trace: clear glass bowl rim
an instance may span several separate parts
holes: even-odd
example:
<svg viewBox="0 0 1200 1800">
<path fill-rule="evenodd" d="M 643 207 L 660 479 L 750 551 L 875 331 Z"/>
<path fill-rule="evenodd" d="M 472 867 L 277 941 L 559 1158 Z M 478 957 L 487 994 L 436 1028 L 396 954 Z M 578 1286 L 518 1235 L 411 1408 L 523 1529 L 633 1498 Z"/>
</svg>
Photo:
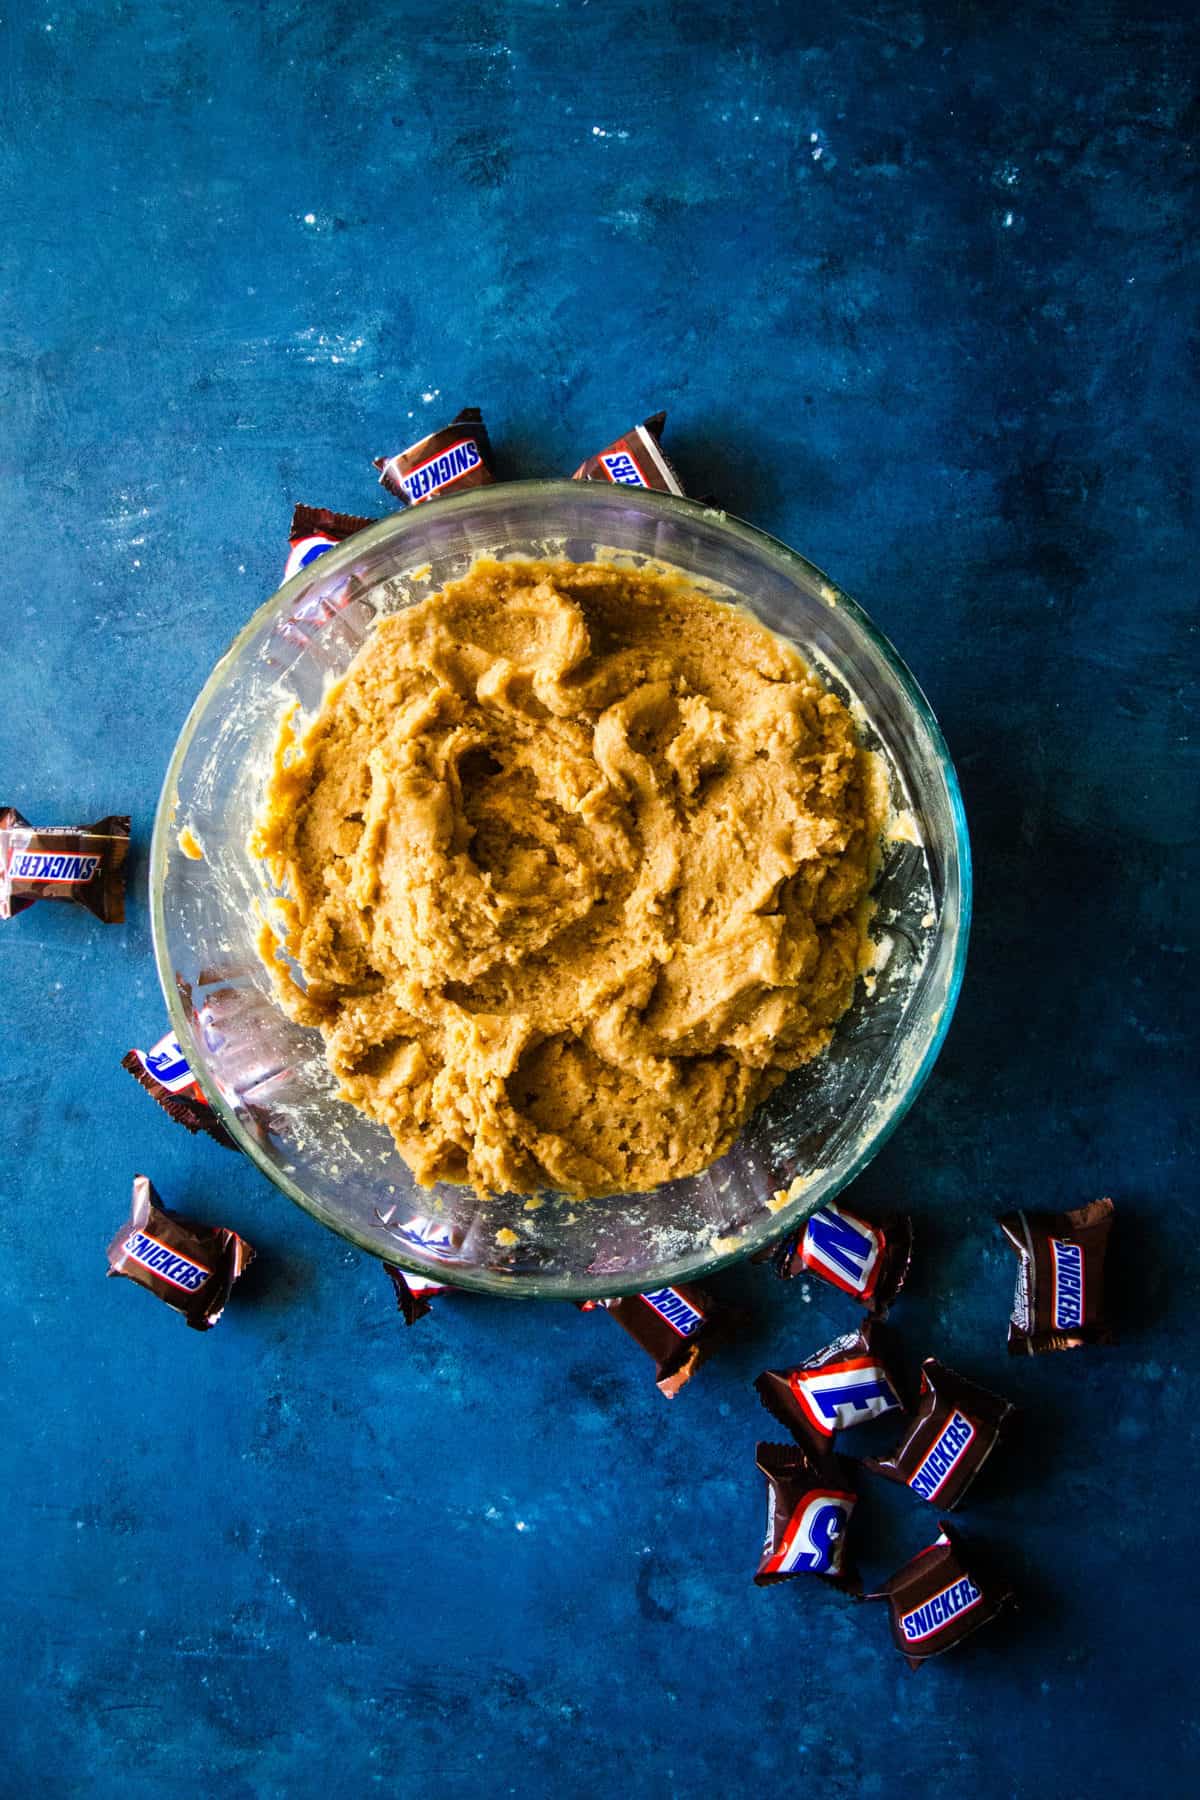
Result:
<svg viewBox="0 0 1200 1800">
<path fill-rule="evenodd" d="M 800 572 L 853 621 L 886 664 L 929 735 L 945 783 L 952 820 L 960 896 L 945 999 L 925 1053 L 876 1129 L 860 1140 L 856 1152 L 821 1195 L 821 1205 L 836 1197 L 860 1175 L 904 1119 L 929 1075 L 945 1040 L 962 986 L 971 923 L 973 890 L 969 833 L 957 775 L 936 716 L 910 669 L 860 605 L 811 561 L 780 540 L 722 509 L 652 490 L 638 490 L 639 503 L 647 499 L 683 524 L 696 517 L 742 541 L 787 573 Z M 169 762 L 160 793 L 152 835 L 149 875 L 152 941 L 158 975 L 173 1030 L 194 1068 L 202 1071 L 205 1061 L 189 1014 L 177 987 L 168 947 L 164 902 L 166 873 L 177 805 L 177 782 L 198 724 L 222 686 L 225 669 L 276 612 L 284 612 L 312 577 L 304 567 L 255 610 L 213 668 L 187 716 Z M 453 1286 L 522 1299 L 575 1300 L 638 1290 L 616 1277 L 570 1276 L 515 1283 L 508 1276 L 454 1267 Z M 214 1087 L 208 1097 L 234 1140 L 260 1171 L 306 1213 L 368 1254 L 383 1260 L 379 1245 L 347 1224 L 333 1225 L 310 1204 L 302 1189 L 266 1158 L 233 1109 Z M 811 1208 L 800 1196 L 731 1249 L 702 1255 L 672 1280 L 697 1281 L 742 1260 L 795 1227 Z M 533 498 L 578 500 L 588 484 L 563 479 L 504 482 L 431 502 L 445 518 L 454 510 L 476 512 L 502 506 L 506 491 L 516 488 Z M 320 558 L 322 580 L 350 570 L 365 551 L 393 541 L 399 546 L 421 509 L 411 506 L 366 528 Z M 405 1258 L 388 1250 L 387 1258 L 402 1266 Z"/>
</svg>

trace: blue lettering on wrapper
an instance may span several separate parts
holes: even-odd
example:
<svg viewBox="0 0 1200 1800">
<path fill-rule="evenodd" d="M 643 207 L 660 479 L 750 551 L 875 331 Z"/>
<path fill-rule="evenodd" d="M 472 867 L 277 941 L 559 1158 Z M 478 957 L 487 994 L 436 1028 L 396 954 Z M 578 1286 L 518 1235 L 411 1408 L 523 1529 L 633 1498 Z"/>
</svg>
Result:
<svg viewBox="0 0 1200 1800">
<path fill-rule="evenodd" d="M 803 1245 L 804 1260 L 843 1278 L 855 1292 L 864 1291 L 878 1252 L 876 1236 L 831 1206 L 816 1211 L 806 1224 Z"/>
<path fill-rule="evenodd" d="M 16 879 L 50 883 L 59 882 L 70 883 L 90 881 L 100 866 L 100 856 L 93 854 L 54 854 L 43 852 L 23 852 L 14 857 L 9 874 Z"/>
<path fill-rule="evenodd" d="M 910 1487 L 923 1499 L 932 1500 L 975 1437 L 975 1428 L 964 1415 L 956 1411 L 909 1482 Z"/>
<path fill-rule="evenodd" d="M 643 487 L 648 485 L 630 454 L 623 451 L 602 455 L 600 460 L 610 480 L 619 484 Z"/>
<path fill-rule="evenodd" d="M 386 1219 L 382 1221 L 398 1237 L 425 1251 L 429 1256 L 441 1260 L 454 1260 L 458 1254 L 458 1243 L 453 1229 L 445 1222 L 419 1216 L 393 1227 Z"/>
<path fill-rule="evenodd" d="M 847 1512 L 846 1504 L 833 1501 L 824 1501 L 807 1511 L 801 1525 L 799 1545 L 787 1560 L 790 1567 L 817 1573 L 836 1572 L 842 1560 L 837 1550 L 846 1528 Z"/>
<path fill-rule="evenodd" d="M 1054 1316 L 1056 1329 L 1067 1330 L 1083 1326 L 1084 1321 L 1083 1288 L 1083 1252 L 1080 1244 L 1051 1238 L 1051 1245 L 1054 1267 Z"/>
<path fill-rule="evenodd" d="M 210 1276 L 211 1270 L 175 1252 L 140 1230 L 134 1230 L 123 1245 L 125 1253 L 149 1271 L 188 1292 L 196 1292 Z"/>
<path fill-rule="evenodd" d="M 294 541 L 291 545 L 284 573 L 284 580 L 289 579 L 301 569 L 306 567 L 335 547 L 335 540 L 323 535 L 316 534 Z"/>
<path fill-rule="evenodd" d="M 900 1616 L 899 1623 L 900 1629 L 907 1642 L 917 1642 L 934 1634 L 953 1619 L 979 1602 L 983 1595 L 969 1576 L 964 1576 L 911 1611 Z"/>
<path fill-rule="evenodd" d="M 869 1370 L 859 1377 L 849 1376 L 841 1385 L 820 1387 L 810 1384 L 810 1398 L 817 1411 L 829 1422 L 837 1423 L 844 1409 L 853 1414 L 871 1415 L 878 1411 L 890 1410 L 900 1405 L 895 1392 L 880 1370 Z M 882 1407 L 872 1406 L 875 1401 L 885 1402 Z M 852 1422 L 846 1418 L 843 1423 Z"/>
<path fill-rule="evenodd" d="M 691 1337 L 702 1326 L 704 1315 L 690 1304 L 684 1297 L 671 1287 L 666 1287 L 646 1293 L 640 1297 L 657 1312 L 680 1336 Z"/>
<path fill-rule="evenodd" d="M 401 478 L 401 485 L 411 501 L 415 502 L 426 498 L 477 466 L 482 459 L 475 440 L 465 440 L 436 456 Z"/>
<path fill-rule="evenodd" d="M 144 1059 L 147 1070 L 161 1085 L 168 1086 L 184 1084 L 192 1081 L 192 1071 L 176 1038 L 171 1033 L 148 1052 Z"/>
</svg>

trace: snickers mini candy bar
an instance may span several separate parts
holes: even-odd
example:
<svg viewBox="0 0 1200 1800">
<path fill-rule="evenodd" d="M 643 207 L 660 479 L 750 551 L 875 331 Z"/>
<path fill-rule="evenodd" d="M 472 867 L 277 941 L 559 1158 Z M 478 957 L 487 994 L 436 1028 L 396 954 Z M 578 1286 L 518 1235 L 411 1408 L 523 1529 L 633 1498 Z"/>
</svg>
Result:
<svg viewBox="0 0 1200 1800">
<path fill-rule="evenodd" d="M 768 1483 L 768 1518 L 762 1557 L 753 1581 L 764 1587 L 809 1573 L 845 1588 L 857 1586 L 857 1579 L 846 1563 L 846 1532 L 856 1501 L 846 1459 L 830 1455 L 817 1459 L 801 1446 L 759 1442 L 755 1458 Z"/>
<path fill-rule="evenodd" d="M 925 1500 L 949 1511 L 958 1505 L 987 1460 L 1014 1408 L 1009 1402 L 965 1379 L 935 1358 L 927 1358 L 922 1367 L 920 1400 L 907 1435 L 888 1457 L 866 1459 L 864 1466 L 873 1472 L 908 1487 Z"/>
<path fill-rule="evenodd" d="M 1018 1259 L 1016 1290 L 1008 1337 L 1010 1355 L 1031 1355 L 1112 1341 L 1113 1334 L 1107 1317 L 1105 1289 L 1105 1256 L 1114 1214 L 1113 1200 L 1104 1198 L 1068 1213 L 1018 1212 L 1003 1215 L 997 1222 Z"/>
<path fill-rule="evenodd" d="M 676 473 L 661 449 L 661 438 L 666 419 L 665 411 L 656 414 L 633 428 L 597 454 L 587 458 L 574 473 L 572 479 L 609 482 L 663 491 L 682 496 L 685 491 Z"/>
<path fill-rule="evenodd" d="M 380 471 L 379 482 L 404 505 L 418 504 L 446 494 L 495 483 L 494 461 L 488 434 L 479 408 L 466 408 L 452 422 L 420 439 L 417 443 L 389 457 L 375 458 L 375 467 Z"/>
<path fill-rule="evenodd" d="M 338 584 L 316 580 L 286 618 L 275 627 L 282 637 L 306 650 L 320 649 L 324 629 L 335 619 L 348 620 L 362 609 L 351 604 L 362 599 L 365 585 L 353 572 Z M 290 549 L 284 572 L 284 582 L 340 544 L 379 520 L 301 504 L 294 508 L 290 537 Z M 353 617 L 355 630 L 365 629 L 367 618 Z"/>
<path fill-rule="evenodd" d="M 254 1249 L 230 1229 L 195 1225 L 164 1209 L 150 1181 L 141 1175 L 134 1177 L 131 1217 L 113 1239 L 108 1249 L 109 1275 L 131 1278 L 183 1315 L 188 1325 L 197 1330 L 209 1330 L 221 1316 L 233 1285 L 253 1259 Z"/>
<path fill-rule="evenodd" d="M 717 1306 L 706 1292 L 693 1286 L 674 1285 L 635 1295 L 583 1303 L 581 1311 L 604 1310 L 656 1361 L 656 1384 L 665 1397 L 674 1398 L 699 1367 L 728 1334 L 733 1322 L 733 1315 Z"/>
<path fill-rule="evenodd" d="M 764 1371 L 754 1383 L 762 1404 L 801 1444 L 822 1451 L 830 1449 L 835 1433 L 902 1406 L 900 1395 L 882 1357 L 874 1321 L 867 1320 L 858 1331 L 840 1337 L 804 1361 L 788 1369 Z"/>
<path fill-rule="evenodd" d="M 893 1641 L 913 1667 L 955 1646 L 1013 1602 L 1013 1593 L 1007 1582 L 987 1570 L 974 1550 L 968 1558 L 961 1537 L 944 1521 L 940 1521 L 940 1537 L 884 1583 L 880 1590 L 864 1598 L 890 1602 Z"/>
<path fill-rule="evenodd" d="M 844 1204 L 827 1203 L 816 1211 L 775 1250 L 772 1260 L 777 1274 L 787 1280 L 809 1272 L 853 1297 L 876 1316 L 884 1317 L 908 1274 L 912 1244 L 912 1222 L 908 1216 L 890 1215 L 875 1225 L 849 1210 Z"/>
<path fill-rule="evenodd" d="M 14 808 L 0 808 L 0 919 L 10 919 L 40 900 L 56 900 L 82 904 L 105 924 L 124 921 L 125 868 L 130 838 L 130 816 L 114 814 L 88 826 L 35 828 Z"/>
<path fill-rule="evenodd" d="M 290 536 L 290 546 L 283 579 L 288 580 L 301 569 L 357 532 L 378 521 L 367 517 L 340 513 L 299 503 L 294 510 Z"/>
<path fill-rule="evenodd" d="M 131 1048 L 122 1059 L 122 1065 L 151 1096 L 167 1115 L 193 1133 L 203 1132 L 225 1147 L 237 1150 L 237 1146 L 203 1093 L 174 1033 L 169 1032 L 147 1052 Z"/>
</svg>

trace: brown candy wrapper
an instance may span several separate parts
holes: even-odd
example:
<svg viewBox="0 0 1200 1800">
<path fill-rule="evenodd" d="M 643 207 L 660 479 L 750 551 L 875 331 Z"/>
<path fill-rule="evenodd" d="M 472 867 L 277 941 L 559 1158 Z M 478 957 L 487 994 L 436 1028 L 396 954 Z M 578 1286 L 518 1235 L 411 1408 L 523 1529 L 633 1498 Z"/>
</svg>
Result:
<svg viewBox="0 0 1200 1800">
<path fill-rule="evenodd" d="M 763 1553 L 753 1581 L 763 1587 L 810 1573 L 844 1589 L 858 1588 L 858 1578 L 846 1562 L 846 1533 L 856 1502 L 848 1460 L 834 1456 L 816 1458 L 799 1445 L 758 1444 L 756 1454 L 757 1465 L 768 1481 L 768 1518 Z"/>
<path fill-rule="evenodd" d="M 958 1506 L 999 1440 L 1003 1428 L 1015 1409 L 1009 1402 L 962 1377 L 935 1358 L 927 1358 L 922 1367 L 921 1395 L 917 1411 L 906 1436 L 888 1458 L 868 1458 L 863 1466 L 874 1473 L 911 1488 L 920 1497 L 946 1511 Z"/>
<path fill-rule="evenodd" d="M 222 1096 L 237 1108 L 240 1117 L 247 1114 L 266 1124 L 273 1102 L 298 1093 L 296 1073 L 293 1063 L 294 1045 L 287 1020 L 262 990 L 251 984 L 238 985 L 236 970 L 228 983 L 217 971 L 201 971 L 200 982 L 212 983 L 198 1000 L 189 988 L 180 992 L 190 1011 L 197 1037 L 219 1068 Z"/>
<path fill-rule="evenodd" d="M 600 452 L 586 459 L 574 473 L 572 479 L 609 482 L 663 491 L 682 496 L 685 491 L 677 474 L 662 451 L 661 438 L 666 419 L 665 411 L 656 414 L 634 427 Z"/>
<path fill-rule="evenodd" d="M 376 1221 L 402 1246 L 420 1250 L 438 1260 L 459 1260 L 467 1234 L 460 1226 L 431 1215 L 402 1217 L 398 1207 L 393 1205 L 383 1211 L 375 1210 Z M 463 1289 L 385 1261 L 383 1267 L 391 1281 L 400 1313 L 409 1327 L 432 1310 L 431 1298 L 447 1292 L 464 1293 Z"/>
<path fill-rule="evenodd" d="M 379 521 L 364 516 L 348 515 L 305 504 L 298 504 L 294 510 L 289 542 L 290 546 L 284 573 L 285 581 L 323 554 L 359 531 Z"/>
<path fill-rule="evenodd" d="M 764 1371 L 753 1384 L 764 1407 L 792 1433 L 798 1443 L 822 1453 L 831 1448 L 835 1433 L 902 1406 L 897 1386 L 885 1362 L 879 1328 L 869 1319 L 858 1331 L 844 1335 L 792 1368 Z"/>
<path fill-rule="evenodd" d="M 1010 1584 L 989 1570 L 974 1548 L 969 1558 L 961 1537 L 944 1521 L 939 1521 L 941 1533 L 936 1541 L 885 1582 L 879 1591 L 863 1598 L 890 1602 L 893 1641 L 913 1667 L 956 1646 L 1013 1602 Z"/>
<path fill-rule="evenodd" d="M 225 1147 L 236 1150 L 238 1147 L 206 1098 L 187 1061 L 175 1033 L 168 1033 L 147 1052 L 132 1048 L 122 1059 L 122 1065 L 151 1096 L 167 1115 L 192 1133 L 203 1132 Z"/>
<path fill-rule="evenodd" d="M 57 900 L 83 905 L 104 923 L 124 922 L 125 869 L 130 837 L 130 815 L 111 815 L 91 825 L 67 828 L 35 828 L 14 808 L 0 808 L 0 919 L 10 919 L 40 900 Z"/>
<path fill-rule="evenodd" d="M 1105 1286 L 1105 1257 L 1115 1209 L 1111 1199 L 1105 1198 L 1067 1213 L 1015 1212 L 999 1218 L 1000 1229 L 1019 1259 L 1015 1298 L 1008 1336 L 1009 1354 L 1030 1355 L 1113 1341 L 1113 1333 L 1107 1316 Z"/>
<path fill-rule="evenodd" d="M 877 1317 L 884 1317 L 905 1280 L 911 1260 L 912 1222 L 907 1215 L 890 1214 L 875 1224 L 852 1212 L 845 1204 L 830 1201 L 809 1216 L 801 1228 L 782 1242 L 771 1256 L 777 1275 L 787 1280 L 803 1275 L 813 1275 L 849 1294 Z"/>
<path fill-rule="evenodd" d="M 736 1314 L 718 1307 L 708 1293 L 694 1286 L 673 1285 L 638 1295 L 582 1303 L 580 1311 L 606 1310 L 656 1363 L 656 1384 L 665 1397 L 674 1398 L 701 1365 L 730 1334 L 736 1323 Z"/>
<path fill-rule="evenodd" d="M 415 505 L 450 493 L 495 483 L 494 457 L 480 409 L 466 408 L 448 425 L 425 436 L 412 446 L 391 456 L 375 458 L 375 466 L 380 472 L 380 483 L 404 505 Z"/>
<path fill-rule="evenodd" d="M 141 1175 L 134 1177 L 131 1217 L 113 1239 L 108 1250 L 109 1276 L 123 1276 L 143 1286 L 185 1317 L 187 1324 L 195 1330 L 209 1330 L 221 1316 L 233 1285 L 254 1257 L 254 1249 L 230 1229 L 191 1224 L 164 1209 L 150 1181 Z"/>
</svg>

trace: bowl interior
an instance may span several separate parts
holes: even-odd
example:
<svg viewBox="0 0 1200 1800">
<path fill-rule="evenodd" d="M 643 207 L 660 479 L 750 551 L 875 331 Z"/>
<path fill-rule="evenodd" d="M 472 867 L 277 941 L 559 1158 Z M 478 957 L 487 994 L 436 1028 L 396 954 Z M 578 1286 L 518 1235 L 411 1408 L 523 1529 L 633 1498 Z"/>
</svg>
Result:
<svg viewBox="0 0 1200 1800">
<path fill-rule="evenodd" d="M 599 483 L 527 482 L 484 488 L 395 515 L 308 565 L 259 610 L 212 672 L 185 725 L 166 776 L 152 843 L 151 896 L 156 959 L 174 1026 L 193 1066 L 241 1147 L 298 1204 L 360 1247 L 426 1274 L 504 1294 L 566 1299 L 644 1290 L 706 1273 L 771 1241 L 855 1177 L 902 1117 L 938 1052 L 961 981 L 969 915 L 969 851 L 957 781 L 937 725 L 911 675 L 857 606 L 800 556 L 741 522 L 687 500 Z M 824 1056 L 791 1076 L 754 1117 L 731 1152 L 704 1173 L 643 1194 L 581 1201 L 549 1196 L 531 1210 L 521 1195 L 479 1201 L 469 1189 L 417 1187 L 385 1130 L 337 1100 L 318 1033 L 291 1024 L 276 1008 L 253 942 L 271 893 L 262 867 L 246 851 L 283 711 L 297 702 L 311 715 L 330 680 L 344 672 L 377 616 L 425 598 L 482 554 L 650 561 L 684 571 L 717 594 L 746 601 L 766 624 L 789 639 L 854 709 L 865 742 L 885 760 L 893 815 L 876 891 L 875 962 Z M 198 861 L 179 849 L 186 828 L 204 850 Z"/>
</svg>

